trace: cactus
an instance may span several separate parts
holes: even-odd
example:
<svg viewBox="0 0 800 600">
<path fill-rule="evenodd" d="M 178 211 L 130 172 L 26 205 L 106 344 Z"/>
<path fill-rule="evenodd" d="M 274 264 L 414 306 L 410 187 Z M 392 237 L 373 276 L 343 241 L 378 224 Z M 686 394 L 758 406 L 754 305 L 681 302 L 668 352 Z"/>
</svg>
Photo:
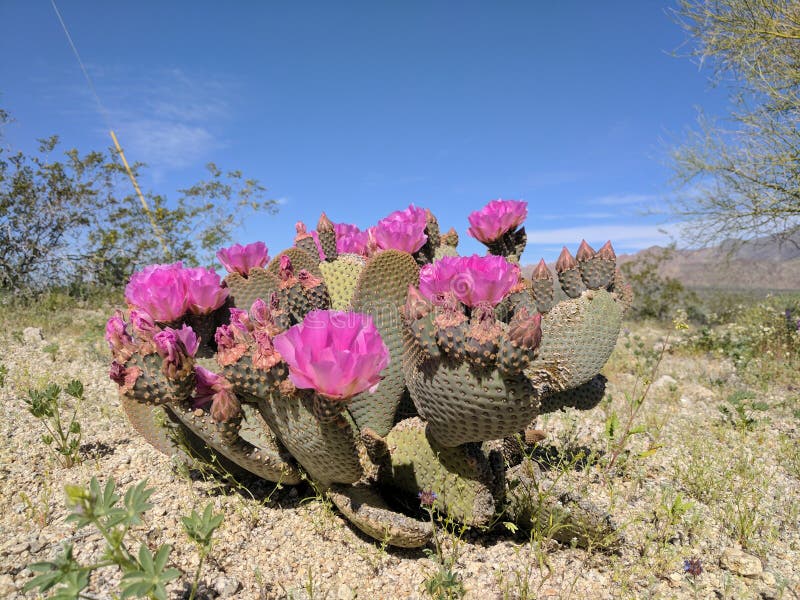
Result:
<svg viewBox="0 0 800 600">
<path fill-rule="evenodd" d="M 437 510 L 470 526 L 487 526 L 499 513 L 527 528 L 557 512 L 570 539 L 597 546 L 599 537 L 612 539 L 614 527 L 605 514 L 567 490 L 557 489 L 559 501 L 544 505 L 529 490 L 553 489 L 520 449 L 540 438 L 533 426 L 538 414 L 566 408 L 591 409 L 603 398 L 605 378 L 599 373 L 614 347 L 631 294 L 619 271 L 609 242 L 596 252 L 583 241 L 574 256 L 565 248 L 556 266 L 556 278 L 542 260 L 527 280 L 518 266 L 526 238 L 522 224 L 528 211 L 524 202 L 496 201 L 471 215 L 469 233 L 487 246 L 487 256 L 459 257 L 455 230 L 442 234 L 432 212 L 413 207 L 389 215 L 366 233 L 351 225 L 334 224 L 323 214 L 314 233 L 298 222 L 295 245 L 270 260 L 264 243 L 222 249 L 217 256 L 228 272 L 222 284 L 208 285 L 214 273 L 185 269 L 180 264 L 156 265 L 134 275 L 125 293 L 131 312 L 116 311 L 105 331 L 113 356 L 111 378 L 119 385 L 124 409 L 131 423 L 157 450 L 190 460 L 172 434 L 177 431 L 192 454 L 201 458 L 210 450 L 235 467 L 270 481 L 294 485 L 309 477 L 356 527 L 376 539 L 401 547 L 417 547 L 428 543 L 434 528 L 419 517 L 418 493 L 430 492 Z"/>
</svg>

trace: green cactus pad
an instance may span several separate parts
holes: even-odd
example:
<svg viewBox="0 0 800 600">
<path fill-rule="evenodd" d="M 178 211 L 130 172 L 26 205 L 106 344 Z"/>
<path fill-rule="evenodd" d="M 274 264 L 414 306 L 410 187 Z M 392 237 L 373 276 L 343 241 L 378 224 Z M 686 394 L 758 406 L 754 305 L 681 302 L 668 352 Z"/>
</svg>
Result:
<svg viewBox="0 0 800 600">
<path fill-rule="evenodd" d="M 533 279 L 531 285 L 537 311 L 541 313 L 546 313 L 551 309 L 554 303 L 554 284 L 552 279 Z"/>
<path fill-rule="evenodd" d="M 288 373 L 285 363 L 280 362 L 268 370 L 259 369 L 253 366 L 250 354 L 245 354 L 238 362 L 222 367 L 222 375 L 232 384 L 237 395 L 259 398 L 266 398 L 269 394 L 271 389 L 285 379 Z"/>
<path fill-rule="evenodd" d="M 278 293 L 280 300 L 280 306 L 289 312 L 295 323 L 303 322 L 304 316 L 315 308 L 300 283 L 296 283 L 290 287 L 280 289 Z"/>
<path fill-rule="evenodd" d="M 330 498 L 344 516 L 362 532 L 379 541 L 395 547 L 412 548 L 423 547 L 433 538 L 433 528 L 431 523 L 418 520 L 391 510 L 381 496 L 371 487 L 360 485 L 350 487 L 335 485 L 327 492 Z"/>
<path fill-rule="evenodd" d="M 610 515 L 593 504 L 574 493 L 561 481 L 548 481 L 542 475 L 537 465 L 527 458 L 519 465 L 508 470 L 506 478 L 508 486 L 507 499 L 504 518 L 514 522 L 526 532 L 534 528 L 553 538 L 566 544 L 573 544 L 585 548 L 613 549 L 619 545 L 620 537 Z"/>
<path fill-rule="evenodd" d="M 247 404 L 242 404 L 242 428 L 247 431 L 251 441 L 247 441 L 229 428 L 214 422 L 209 413 L 200 409 L 193 409 L 190 402 L 185 402 L 180 405 L 170 407 L 171 413 L 211 448 L 248 471 L 266 480 L 293 485 L 298 484 L 302 479 L 301 474 L 290 457 L 275 444 L 274 440 L 255 409 Z M 258 437 L 253 433 L 261 429 Z"/>
<path fill-rule="evenodd" d="M 633 294 L 632 287 L 628 284 L 619 268 L 615 269 L 614 277 L 609 287 L 610 291 L 613 291 L 622 304 L 625 311 L 629 310 L 633 302 Z"/>
<path fill-rule="evenodd" d="M 299 248 L 292 247 L 283 251 L 273 258 L 266 268 L 267 272 L 277 278 L 279 278 L 280 266 L 280 257 L 286 255 L 290 258 L 295 276 L 300 270 L 305 269 L 318 278 L 322 278 L 318 256 L 316 258 L 311 254 Z"/>
<path fill-rule="evenodd" d="M 586 290 L 586 286 L 583 281 L 579 268 L 575 267 L 575 268 L 566 269 L 558 274 L 558 278 L 562 289 L 569 298 L 577 298 Z"/>
<path fill-rule="evenodd" d="M 312 412 L 312 396 L 301 392 L 287 396 L 275 390 L 269 397 L 258 402 L 259 411 L 269 425 L 273 432 L 297 461 L 308 473 L 312 479 L 325 486 L 335 483 L 352 483 L 358 480 L 363 473 L 354 439 L 352 427 L 343 419 L 328 423 L 321 423 Z"/>
<path fill-rule="evenodd" d="M 459 256 L 458 251 L 456 247 L 445 243 L 443 243 L 436 247 L 434 254 L 434 260 L 438 260 L 444 257 L 455 257 Z"/>
<path fill-rule="evenodd" d="M 390 363 L 382 373 L 383 377 L 375 393 L 365 392 L 354 397 L 347 407 L 359 428 L 368 427 L 384 437 L 394 424 L 396 410 L 405 389 L 403 374 L 403 329 L 400 308 L 405 304 L 409 285 L 419 285 L 419 268 L 410 254 L 394 250 L 385 250 L 371 257 L 362 271 L 352 303 L 353 311 L 370 314 L 390 354 Z"/>
<path fill-rule="evenodd" d="M 195 382 L 194 371 L 190 370 L 186 376 L 176 380 L 169 379 L 162 372 L 163 358 L 155 353 L 144 356 L 135 353 L 125 364 L 126 369 L 137 367 L 141 369 L 141 373 L 137 379 L 132 389 L 128 394 L 138 401 L 145 403 L 161 404 L 166 403 L 178 403 L 189 397 L 193 393 Z"/>
<path fill-rule="evenodd" d="M 317 262 L 319 262 L 319 253 L 314 240 L 313 237 L 307 237 L 296 241 L 296 247 L 301 250 L 307 253 L 312 259 L 317 257 Z"/>
<path fill-rule="evenodd" d="M 582 278 L 587 288 L 592 289 L 598 289 L 607 287 L 612 282 L 616 265 L 615 261 L 602 258 L 603 257 L 595 256 L 584 261 L 579 261 L 579 267 Z"/>
<path fill-rule="evenodd" d="M 256 299 L 260 298 L 269 304 L 271 293 L 279 289 L 279 281 L 277 277 L 262 268 L 255 267 L 250 270 L 246 278 L 236 272 L 230 273 L 225 277 L 224 282 L 229 289 L 229 298 L 234 307 L 249 311 Z"/>
<path fill-rule="evenodd" d="M 476 443 L 447 448 L 442 446 L 427 435 L 425 422 L 417 417 L 402 421 L 395 426 L 386 438 L 391 460 L 380 470 L 379 479 L 382 484 L 399 490 L 418 503 L 417 494 L 421 490 L 434 492 L 437 496 L 433 504 L 436 508 L 463 523 L 476 526 L 486 525 L 494 515 L 496 502 L 493 491 L 498 489 L 497 481 L 503 481 L 503 471 L 495 472 L 488 458 Z"/>
<path fill-rule="evenodd" d="M 331 308 L 335 310 L 346 310 L 350 307 L 360 274 L 364 267 L 366 260 L 359 255 L 349 254 L 342 254 L 335 260 L 328 262 L 321 263 L 320 268 L 331 299 Z"/>
<path fill-rule="evenodd" d="M 568 407 L 583 410 L 588 410 L 596 407 L 603 398 L 605 393 L 605 385 L 607 380 L 601 373 L 594 377 L 582 385 L 559 392 L 550 394 L 546 394 L 541 398 L 540 405 L 540 414 L 554 412 Z"/>
<path fill-rule="evenodd" d="M 617 341 L 624 307 L 613 294 L 602 290 L 589 290 L 576 299 L 569 299 L 558 303 L 542 320 L 542 341 L 537 359 L 524 371 L 540 394 L 562 391 L 579 386 L 593 378 L 607 361 Z"/>
<path fill-rule="evenodd" d="M 187 438 L 196 437 L 189 429 L 180 424 L 175 425 L 162 406 L 149 406 L 139 402 L 129 396 L 121 394 L 120 399 L 121 406 L 130 423 L 155 449 L 168 456 L 177 456 L 186 462 L 190 459 L 175 441 L 175 435 L 170 431 L 170 427 L 184 427 Z"/>
<path fill-rule="evenodd" d="M 139 434 L 158 451 L 189 466 L 195 465 L 197 460 L 208 463 L 215 461 L 228 472 L 239 477 L 250 473 L 224 456 L 212 450 L 189 428 L 182 423 L 168 406 L 147 406 L 128 397 L 120 396 L 121 405 L 130 423 Z"/>
<path fill-rule="evenodd" d="M 408 333 L 404 365 L 408 388 L 419 414 L 428 421 L 430 435 L 441 444 L 447 446 L 456 446 L 460 444 L 501 438 L 519 432 L 537 416 L 538 401 L 533 396 L 535 391 L 524 374 L 501 374 L 497 369 L 476 371 L 465 361 L 426 359 L 413 338 Z"/>
</svg>

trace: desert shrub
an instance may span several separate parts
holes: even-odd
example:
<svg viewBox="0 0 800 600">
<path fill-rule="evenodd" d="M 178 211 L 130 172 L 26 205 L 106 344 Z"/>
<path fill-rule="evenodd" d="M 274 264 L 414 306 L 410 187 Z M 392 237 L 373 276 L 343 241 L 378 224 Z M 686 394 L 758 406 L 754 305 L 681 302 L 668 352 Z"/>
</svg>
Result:
<svg viewBox="0 0 800 600">
<path fill-rule="evenodd" d="M 800 330 L 797 325 L 800 318 L 800 297 L 788 295 L 767 297 L 761 301 L 738 305 L 722 314 L 709 313 L 707 324 L 692 331 L 684 339 L 683 344 L 691 350 L 705 352 L 731 359 L 740 371 L 752 377 L 765 380 L 771 376 L 792 375 L 800 365 Z"/>
<path fill-rule="evenodd" d="M 642 254 L 635 260 L 623 263 L 620 268 L 633 289 L 634 302 L 629 316 L 641 319 L 651 318 L 663 321 L 674 317 L 676 309 L 683 309 L 692 319 L 701 313 L 696 309 L 697 297 L 678 280 L 661 274 L 662 266 L 675 252 L 675 245 L 665 248 L 654 249 Z"/>
</svg>

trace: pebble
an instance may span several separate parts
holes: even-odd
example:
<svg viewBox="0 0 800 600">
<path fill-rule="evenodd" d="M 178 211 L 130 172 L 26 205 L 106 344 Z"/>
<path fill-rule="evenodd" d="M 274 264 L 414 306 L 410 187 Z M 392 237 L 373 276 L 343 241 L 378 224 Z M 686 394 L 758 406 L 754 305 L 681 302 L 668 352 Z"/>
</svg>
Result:
<svg viewBox="0 0 800 600">
<path fill-rule="evenodd" d="M 746 577 L 754 577 L 758 576 L 762 573 L 763 569 L 760 559 L 737 548 L 727 548 L 721 556 L 720 563 L 722 567 L 738 575 Z"/>
<path fill-rule="evenodd" d="M 226 598 L 232 596 L 238 592 L 241 587 L 240 583 L 236 578 L 230 577 L 218 577 L 214 583 L 214 590 L 218 593 L 221 598 Z"/>
<path fill-rule="evenodd" d="M 2 574 L 0 577 L 0 597 L 5 597 L 9 595 L 16 590 L 12 576 L 7 574 Z"/>
</svg>

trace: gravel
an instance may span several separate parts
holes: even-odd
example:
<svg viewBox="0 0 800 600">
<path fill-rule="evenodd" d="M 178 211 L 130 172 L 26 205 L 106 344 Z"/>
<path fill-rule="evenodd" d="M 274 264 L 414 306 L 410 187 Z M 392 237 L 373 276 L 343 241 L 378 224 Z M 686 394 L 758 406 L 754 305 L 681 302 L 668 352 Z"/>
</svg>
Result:
<svg viewBox="0 0 800 600">
<path fill-rule="evenodd" d="M 168 588 L 171 598 L 185 598 L 199 560 L 195 547 L 183 536 L 180 517 L 209 503 L 226 515 L 201 574 L 200 597 L 252 599 L 285 598 L 426 598 L 425 584 L 436 572 L 438 563 L 423 550 L 384 549 L 352 527 L 305 486 L 273 490 L 267 485 L 256 486 L 256 499 L 194 473 L 186 474 L 145 442 L 128 425 L 120 409 L 115 385 L 109 380 L 102 343 L 48 338 L 30 327 L 20 336 L 0 336 L 1 360 L 8 370 L 5 387 L 0 388 L 0 504 L 0 598 L 37 598 L 20 590 L 33 575 L 26 565 L 53 558 L 65 540 L 74 543 L 76 557 L 82 561 L 98 560 L 104 549 L 103 539 L 90 528 L 77 531 L 68 523 L 63 490 L 65 484 L 85 485 L 93 475 L 102 482 L 113 476 L 122 490 L 146 477 L 154 492 L 146 522 L 131 532 L 152 549 L 167 542 L 174 547 L 169 562 L 185 574 Z M 444 535 L 442 549 L 463 581 L 467 598 L 608 598 L 629 597 L 694 598 L 691 582 L 683 572 L 683 558 L 702 553 L 705 572 L 697 579 L 699 597 L 746 598 L 798 594 L 799 539 L 797 526 L 788 526 L 761 559 L 742 551 L 717 527 L 707 527 L 703 539 L 677 536 L 666 541 L 662 568 L 653 570 L 641 554 L 655 551 L 646 541 L 654 526 L 653 494 L 671 482 L 673 461 L 681 459 L 687 422 L 712 418 L 717 412 L 708 387 L 695 395 L 702 367 L 676 363 L 664 369 L 674 381 L 663 380 L 657 394 L 676 396 L 669 410 L 682 412 L 663 429 L 662 451 L 640 464 L 638 477 L 616 480 L 614 499 L 600 476 L 590 470 L 577 484 L 590 498 L 609 506 L 616 521 L 625 525 L 626 545 L 618 556 L 560 546 L 550 541 L 518 539 L 499 526 L 492 532 L 467 532 L 460 540 Z M 21 399 L 28 388 L 52 382 L 64 383 L 75 377 L 84 383 L 86 400 L 79 411 L 86 461 L 70 469 L 61 468 L 41 440 L 42 426 L 28 414 Z M 607 407 L 600 407 L 587 416 L 557 415 L 539 423 L 554 443 L 571 435 L 577 443 L 600 448 Z M 121 575 L 114 569 L 102 569 L 93 576 L 89 592 L 94 598 L 112 598 Z M 622 374 L 611 377 L 610 393 L 620 399 L 630 382 Z M 776 491 L 797 489 L 797 482 L 776 471 Z M 55 361 L 41 349 L 54 340 L 60 345 Z"/>
</svg>

